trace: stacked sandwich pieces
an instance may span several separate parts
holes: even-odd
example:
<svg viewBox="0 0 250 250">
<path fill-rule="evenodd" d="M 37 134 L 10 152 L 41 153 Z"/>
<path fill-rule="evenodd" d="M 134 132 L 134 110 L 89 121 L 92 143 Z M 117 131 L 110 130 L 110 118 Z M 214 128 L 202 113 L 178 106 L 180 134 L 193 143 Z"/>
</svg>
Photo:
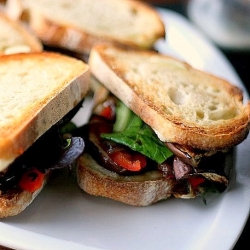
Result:
<svg viewBox="0 0 250 250">
<path fill-rule="evenodd" d="M 89 60 L 90 71 L 95 78 L 93 86 L 96 91 L 97 105 L 87 127 L 86 149 L 84 154 L 80 159 L 77 171 L 79 184 L 82 189 L 93 195 L 106 197 L 136 206 L 146 206 L 156 202 L 173 196 L 180 198 L 193 198 L 215 190 L 221 192 L 225 190 L 230 180 L 226 168 L 226 153 L 246 138 L 249 128 L 250 103 L 243 104 L 242 91 L 224 80 L 203 72 L 196 70 L 186 63 L 154 52 L 126 50 L 111 46 L 100 45 L 92 49 Z"/>
<path fill-rule="evenodd" d="M 45 52 L 35 53 L 17 54 L 1 56 L 0 61 L 0 84 L 1 108 L 0 129 L 1 133 L 0 144 L 0 168 L 1 172 L 0 179 L 0 217 L 16 215 L 25 209 L 42 189 L 49 173 L 51 169 L 55 168 L 64 167 L 63 160 L 69 165 L 84 150 L 84 143 L 82 139 L 76 138 L 72 138 L 64 139 L 60 133 L 60 129 L 72 116 L 71 110 L 80 103 L 88 91 L 89 85 L 89 81 L 88 66 L 81 61 L 63 55 Z M 71 157 L 66 153 L 74 149 L 77 152 Z"/>
<path fill-rule="evenodd" d="M 1 6 L 0 21 L 0 70 L 1 74 L 0 85 L 2 102 L 0 128 L 2 136 L 0 140 L 0 217 L 14 216 L 24 210 L 34 199 L 43 188 L 52 170 L 68 166 L 75 162 L 84 149 L 84 140 L 79 137 L 66 135 L 62 133 L 64 125 L 68 123 L 82 105 L 82 100 L 89 90 L 89 75 L 88 66 L 81 61 L 61 54 L 69 51 L 88 55 L 93 46 L 100 43 L 113 44 L 141 49 L 150 49 L 158 38 L 165 35 L 164 27 L 156 11 L 149 6 L 132 1 L 124 1 L 104 0 L 101 5 L 99 1 L 80 0 L 76 2 L 66 1 L 11 1 L 4 1 L 4 7 Z M 63 49 L 60 54 L 45 52 L 43 48 L 48 50 Z M 114 16 L 112 12 L 121 12 L 122 16 Z M 81 15 L 84 9 L 86 15 Z M 143 28 L 146 23 L 148 28 Z M 95 19 L 98 13 L 99 19 Z M 101 22 L 103 26 L 99 27 Z"/>
<path fill-rule="evenodd" d="M 0 217 L 16 215 L 26 208 L 43 187 L 51 170 L 69 166 L 73 162 L 77 162 L 77 181 L 81 189 L 90 194 L 109 198 L 136 206 L 146 206 L 170 197 L 193 198 L 212 190 L 224 191 L 228 185 L 230 177 L 226 170 L 225 158 L 227 153 L 246 138 L 249 130 L 250 103 L 244 103 L 241 90 L 222 79 L 194 69 L 184 62 L 150 51 L 157 40 L 165 37 L 165 28 L 157 12 L 148 5 L 136 1 L 126 0 L 78 0 L 74 1 L 64 0 L 51 1 L 45 0 L 7 0 L 5 12 L 15 21 L 15 25 L 20 24 L 32 38 L 20 40 L 22 36 L 9 32 L 4 33 L 19 38 L 9 45 L 0 46 L 4 54 L 16 53 L 12 55 L 2 55 L 0 59 L 0 94 L 3 105 L 0 126 L 2 136 L 0 140 Z M 63 126 L 69 122 L 81 106 L 90 86 L 94 92 L 95 107 L 88 124 L 73 130 L 67 137 L 61 132 Z M 62 54 L 72 52 L 76 56 L 87 55 L 89 66 L 82 61 Z M 50 50 L 60 49 L 61 54 L 42 51 L 43 47 Z M 18 47 L 30 49 L 18 51 Z"/>
<path fill-rule="evenodd" d="M 157 39 L 165 36 L 165 28 L 157 12 L 150 6 L 137 1 L 125 0 L 118 1 L 116 0 L 102 0 L 101 3 L 97 0 L 77 0 L 73 1 L 65 0 L 56 1 L 44 0 L 39 0 L 35 1 L 29 0 L 7 0 L 7 11 L 9 16 L 16 20 L 22 20 L 26 22 L 30 28 L 41 40 L 45 45 L 67 49 L 79 53 L 89 55 L 91 48 L 95 45 L 100 44 L 109 44 L 118 45 L 126 48 L 147 49 L 151 49 Z"/>
</svg>

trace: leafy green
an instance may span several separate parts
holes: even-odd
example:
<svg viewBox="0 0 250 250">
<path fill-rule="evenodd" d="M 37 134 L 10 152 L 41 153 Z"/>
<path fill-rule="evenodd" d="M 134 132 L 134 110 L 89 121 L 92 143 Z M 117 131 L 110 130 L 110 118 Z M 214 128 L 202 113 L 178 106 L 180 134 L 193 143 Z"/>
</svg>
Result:
<svg viewBox="0 0 250 250">
<path fill-rule="evenodd" d="M 113 132 L 120 132 L 124 130 L 129 123 L 130 120 L 133 114 L 133 112 L 125 105 L 120 101 L 117 103 L 116 110 L 116 121 L 113 127 Z"/>
<path fill-rule="evenodd" d="M 66 123 L 63 127 L 60 128 L 60 132 L 61 134 L 70 133 L 76 129 L 76 125 L 74 123 L 70 122 Z"/>
<path fill-rule="evenodd" d="M 158 163 L 162 163 L 169 157 L 172 155 L 172 152 L 167 148 L 163 142 L 159 140 L 159 139 L 153 130 L 146 124 L 135 114 L 130 110 L 131 114 L 125 117 L 130 118 L 123 121 L 124 122 L 123 126 L 118 127 L 124 127 L 124 130 L 120 132 L 115 132 L 108 134 L 101 134 L 101 137 L 127 146 L 133 150 L 141 153 Z M 117 108 L 116 112 L 118 116 L 123 115 L 120 113 L 126 112 L 124 106 L 128 109 L 124 104 L 120 104 L 120 107 Z"/>
</svg>

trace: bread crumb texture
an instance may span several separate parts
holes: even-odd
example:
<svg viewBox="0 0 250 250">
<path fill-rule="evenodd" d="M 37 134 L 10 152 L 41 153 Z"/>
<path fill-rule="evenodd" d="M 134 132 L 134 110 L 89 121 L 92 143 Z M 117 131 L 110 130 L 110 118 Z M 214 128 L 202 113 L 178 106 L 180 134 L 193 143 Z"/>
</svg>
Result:
<svg viewBox="0 0 250 250">
<path fill-rule="evenodd" d="M 156 37 L 165 35 L 165 30 L 157 12 L 152 8 L 139 2 L 131 1 L 103 0 L 102 1 L 96 0 L 76 0 L 72 1 L 66 0 L 57 1 L 45 0 L 22 0 L 21 2 L 25 8 L 29 9 L 32 13 L 33 9 L 38 13 L 42 14 L 45 18 L 59 25 L 63 25 L 66 27 L 74 27 L 87 33 L 99 36 L 100 37 L 108 37 L 123 41 L 133 41 L 138 44 L 142 44 L 154 41 Z"/>
<path fill-rule="evenodd" d="M 250 105 L 250 101 L 243 103 L 243 92 L 237 87 L 222 79 L 205 72 L 200 71 L 193 68 L 188 64 L 169 56 L 150 51 L 126 50 L 111 46 L 98 45 L 92 49 L 89 60 L 90 69 L 93 75 L 101 82 L 115 95 L 120 99 L 154 130 L 160 139 L 165 142 L 171 142 L 189 146 L 200 149 L 207 150 L 219 150 L 232 147 L 238 144 L 245 139 L 249 131 Z"/>
<path fill-rule="evenodd" d="M 14 21 L 9 18 L 2 12 L 2 14 L 0 11 L 0 31 L 1 29 L 0 36 L 0 54 L 9 54 L 20 53 L 37 52 L 42 51 L 42 45 L 39 40 L 35 37 L 27 30 L 23 27 L 21 23 Z"/>
<path fill-rule="evenodd" d="M 185 63 L 177 61 L 169 57 L 158 56 L 140 53 L 140 56 L 135 56 L 131 53 L 119 52 L 119 56 L 112 50 L 106 50 L 106 54 L 110 56 L 109 61 L 123 78 L 127 83 L 138 95 L 142 99 L 152 107 L 156 108 L 159 113 L 165 117 L 174 116 L 176 120 L 189 122 L 190 124 L 194 123 L 203 126 L 215 124 L 219 124 L 226 120 L 230 120 L 245 111 L 242 102 L 242 92 L 236 87 L 231 85 L 222 79 L 217 78 L 209 74 L 195 70 L 189 65 Z M 118 70 L 114 65 L 120 65 Z"/>
<path fill-rule="evenodd" d="M 4 60 L 0 61 L 0 97 L 1 101 L 0 112 L 1 113 L 0 120 L 1 137 L 7 136 L 15 127 L 19 126 L 18 121 L 20 122 L 30 116 L 30 117 L 34 116 L 34 113 L 39 112 L 39 109 L 46 105 L 49 100 L 48 98 L 52 99 L 60 91 L 63 86 L 62 82 L 70 82 L 74 69 L 71 65 L 71 60 L 62 60 L 48 56 L 49 57 L 44 56 L 34 55 L 31 60 L 32 56 L 27 58 L 23 57 L 13 57 L 13 60 Z M 67 71 L 71 71 L 71 73 L 64 74 L 62 73 Z"/>
<path fill-rule="evenodd" d="M 19 35 L 21 34 L 13 27 L 8 24 L 10 23 L 6 23 L 5 20 L 0 18 L 1 35 L 0 44 L 0 52 L 2 52 L 11 47 L 21 46 L 26 47 L 25 51 L 29 51 L 30 49 L 24 37 Z"/>
<path fill-rule="evenodd" d="M 20 155 L 40 137 L 45 132 L 56 123 L 78 103 L 79 103 L 86 94 L 89 86 L 88 75 L 88 65 L 77 59 L 55 53 L 42 52 L 40 53 L 32 53 L 5 55 L 1 56 L 0 65 L 0 98 L 1 102 L 0 109 L 0 129 L 1 133 L 0 142 L 0 170 L 4 169 L 7 165 Z"/>
</svg>

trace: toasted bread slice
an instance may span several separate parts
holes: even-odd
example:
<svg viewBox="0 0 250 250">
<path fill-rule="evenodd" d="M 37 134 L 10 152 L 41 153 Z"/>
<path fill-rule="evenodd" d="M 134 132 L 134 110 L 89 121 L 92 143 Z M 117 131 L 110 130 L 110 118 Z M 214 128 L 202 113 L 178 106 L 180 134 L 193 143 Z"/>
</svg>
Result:
<svg viewBox="0 0 250 250">
<path fill-rule="evenodd" d="M 7 15 L 2 12 L 0 12 L 0 31 L 1 29 L 0 36 L 0 55 L 2 54 L 6 54 L 21 53 L 38 52 L 42 51 L 43 47 L 41 42 L 19 22 L 11 20 Z"/>
<path fill-rule="evenodd" d="M 112 46 L 99 45 L 92 49 L 89 60 L 90 70 L 93 75 L 107 88 L 120 99 L 149 125 L 151 126 L 161 140 L 165 142 L 171 142 L 189 146 L 199 149 L 216 151 L 222 149 L 233 147 L 246 138 L 249 130 L 250 102 L 243 104 L 243 100 L 242 91 L 237 87 L 222 79 L 207 73 L 192 68 L 189 64 L 167 56 L 159 54 L 155 52 L 126 50 Z"/>
<path fill-rule="evenodd" d="M 127 47 L 131 47 L 145 49 L 151 48 L 157 39 L 165 36 L 165 28 L 157 12 L 150 6 L 136 1 L 126 0 L 104 0 L 100 1 L 96 0 L 77 0 L 73 1 L 69 0 L 54 1 L 46 0 L 9 0 L 7 3 L 7 12 L 11 17 L 16 19 L 21 17 L 24 12 L 28 17 L 28 24 L 31 28 L 46 45 L 65 48 L 80 53 L 89 54 L 91 47 L 97 44 L 103 43 L 121 45 Z"/>
<path fill-rule="evenodd" d="M 100 196 L 108 198 L 124 203 L 135 206 L 147 206 L 170 197 L 173 195 L 173 191 L 174 181 L 169 179 L 168 180 L 158 171 L 151 171 L 144 174 L 139 175 L 135 176 L 122 176 L 106 169 L 98 164 L 89 154 L 84 153 L 79 159 L 76 173 L 77 179 L 78 184 L 81 189 L 90 194 L 96 196 Z"/>
<path fill-rule="evenodd" d="M 50 173 L 47 173 L 44 177 L 44 181 L 41 187 L 34 192 L 31 192 L 23 190 L 17 188 L 5 193 L 0 195 L 0 218 L 8 217 L 17 215 L 18 214 L 25 210 L 33 201 L 39 194 L 42 191 L 46 184 L 49 177 Z"/>
<path fill-rule="evenodd" d="M 3 170 L 29 147 L 54 124 L 56 123 L 78 103 L 79 103 L 86 94 L 89 87 L 89 74 L 88 65 L 79 60 L 66 56 L 54 53 L 43 52 L 39 53 L 30 53 L 22 54 L 2 55 L 0 62 L 0 93 L 1 105 L 0 130 L 1 134 L 0 141 L 0 171 Z"/>
</svg>

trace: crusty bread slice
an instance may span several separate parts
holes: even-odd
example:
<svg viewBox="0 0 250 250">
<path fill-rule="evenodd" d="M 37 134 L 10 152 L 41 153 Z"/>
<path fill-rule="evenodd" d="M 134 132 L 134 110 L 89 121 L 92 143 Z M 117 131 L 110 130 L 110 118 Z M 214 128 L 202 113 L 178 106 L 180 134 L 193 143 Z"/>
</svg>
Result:
<svg viewBox="0 0 250 250">
<path fill-rule="evenodd" d="M 31 192 L 19 189 L 15 189 L 0 195 L 0 218 L 14 216 L 20 213 L 26 209 L 38 195 L 43 189 L 45 186 L 49 177 L 50 173 L 46 173 L 44 181 L 41 187 L 34 192 Z"/>
<path fill-rule="evenodd" d="M 157 39 L 165 36 L 165 28 L 157 12 L 151 6 L 136 1 L 126 0 L 73 0 L 75 1 L 67 0 L 56 1 L 44 0 L 9 0 L 7 3 L 7 12 L 11 17 L 16 19 L 21 17 L 24 12 L 28 17 L 28 23 L 31 28 L 46 45 L 56 46 L 82 53 L 89 54 L 91 46 L 102 43 L 121 45 L 127 47 L 132 47 L 144 49 L 151 48 Z"/>
<path fill-rule="evenodd" d="M 114 172 L 108 170 L 99 165 L 89 154 L 85 153 L 79 159 L 76 174 L 79 187 L 86 192 L 92 195 L 105 197 L 131 205 L 136 206 L 147 206 L 170 197 L 173 195 L 173 187 L 174 181 L 163 177 L 161 171 L 151 171 L 144 174 L 133 176 L 123 176 L 119 175 Z"/>
<path fill-rule="evenodd" d="M 30 52 L 38 52 L 42 51 L 43 47 L 41 42 L 18 21 L 14 21 L 9 18 L 5 13 L 1 12 L 0 13 L 0 54 L 8 54 Z"/>
<path fill-rule="evenodd" d="M 170 57 L 149 51 L 141 51 L 125 50 L 112 46 L 99 45 L 92 49 L 89 60 L 90 72 L 115 95 L 119 98 L 148 124 L 152 127 L 162 141 L 167 142 L 172 142 L 200 149 L 209 150 L 218 150 L 232 147 L 244 140 L 249 131 L 250 101 L 246 105 L 242 103 L 242 91 L 237 87 L 220 78 L 193 68 L 188 64 Z"/>
<path fill-rule="evenodd" d="M 29 147 L 53 125 L 61 119 L 66 114 L 78 103 L 79 103 L 86 94 L 89 88 L 89 70 L 88 65 L 77 59 L 55 53 L 42 52 L 38 53 L 30 53 L 6 55 L 1 56 L 0 65 L 0 98 L 1 102 L 0 107 L 1 112 L 0 121 L 0 171 L 3 170 Z"/>
</svg>

